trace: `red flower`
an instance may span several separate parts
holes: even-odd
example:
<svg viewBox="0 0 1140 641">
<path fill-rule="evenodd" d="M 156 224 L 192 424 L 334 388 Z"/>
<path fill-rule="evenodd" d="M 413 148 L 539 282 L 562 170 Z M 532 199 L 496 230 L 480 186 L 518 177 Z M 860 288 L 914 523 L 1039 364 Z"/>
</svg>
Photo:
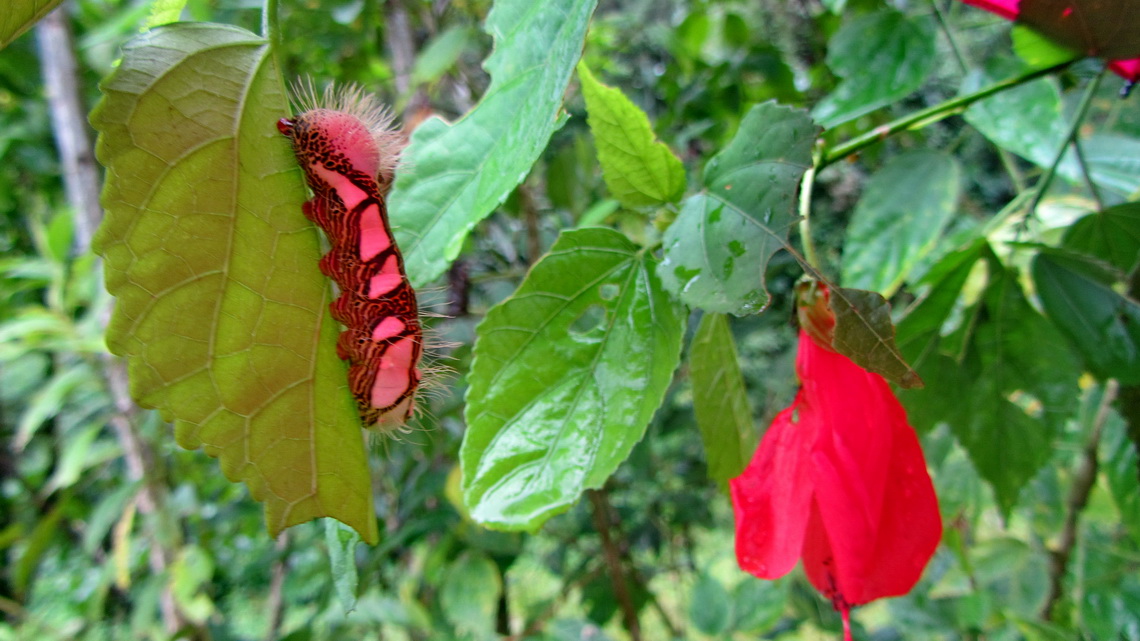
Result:
<svg viewBox="0 0 1140 641">
<path fill-rule="evenodd" d="M 1140 58 L 1131 58 L 1138 53 L 1134 35 L 1137 18 L 1130 9 L 1122 3 L 1103 2 L 1099 3 L 1075 2 L 1069 3 L 1062 0 L 962 0 L 967 4 L 989 11 L 1009 20 L 1027 24 L 1055 41 L 1091 56 L 1108 58 L 1110 69 L 1131 83 L 1140 80 Z"/>
<path fill-rule="evenodd" d="M 736 520 L 736 554 L 741 568 L 759 577 L 772 580 L 789 572 L 801 557 L 810 582 L 831 600 L 843 617 L 846 639 L 850 639 L 849 608 L 878 598 L 905 594 L 914 586 L 941 539 L 942 526 L 936 498 L 920 445 L 903 409 L 886 382 L 877 374 L 869 373 L 845 357 L 816 342 L 821 324 L 816 323 L 811 333 L 801 330 L 796 367 L 803 384 L 792 405 L 775 418 L 744 473 L 730 482 Z"/>
</svg>

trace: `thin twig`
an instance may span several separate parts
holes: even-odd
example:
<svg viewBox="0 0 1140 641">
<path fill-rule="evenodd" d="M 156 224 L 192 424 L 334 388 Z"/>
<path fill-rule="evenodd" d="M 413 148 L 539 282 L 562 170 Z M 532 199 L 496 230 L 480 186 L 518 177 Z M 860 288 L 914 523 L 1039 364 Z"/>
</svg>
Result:
<svg viewBox="0 0 1140 641">
<path fill-rule="evenodd" d="M 1062 597 L 1063 585 L 1072 551 L 1076 543 L 1080 515 L 1087 504 L 1089 496 L 1096 480 L 1098 469 L 1098 449 L 1103 427 L 1109 414 L 1109 410 L 1116 397 L 1119 387 L 1116 379 L 1111 379 L 1105 385 L 1104 392 L 1092 425 L 1092 431 L 1083 450 L 1083 455 L 1066 503 L 1066 517 L 1061 536 L 1057 549 L 1050 551 L 1049 593 L 1040 613 L 1042 620 L 1052 621 L 1055 607 Z"/>
<path fill-rule="evenodd" d="M 271 577 L 266 607 L 269 611 L 269 623 L 266 641 L 274 641 L 279 638 L 279 630 L 283 617 L 283 587 L 288 556 L 289 541 L 288 536 L 288 530 L 278 535 L 274 548 L 276 555 L 271 571 Z"/>
<path fill-rule="evenodd" d="M 626 574 L 622 565 L 621 552 L 611 536 L 611 529 L 614 524 L 615 516 L 611 511 L 607 496 L 603 490 L 589 490 L 587 493 L 593 508 L 593 520 L 602 542 L 605 561 L 609 572 L 614 593 L 623 616 L 623 621 L 632 641 L 641 641 L 640 625 L 636 609 L 631 596 Z"/>
</svg>

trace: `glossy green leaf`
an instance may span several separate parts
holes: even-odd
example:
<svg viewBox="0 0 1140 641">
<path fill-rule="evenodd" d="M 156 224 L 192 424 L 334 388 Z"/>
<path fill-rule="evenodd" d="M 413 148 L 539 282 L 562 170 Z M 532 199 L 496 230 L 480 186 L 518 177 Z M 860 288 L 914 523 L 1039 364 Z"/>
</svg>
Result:
<svg viewBox="0 0 1140 641">
<path fill-rule="evenodd" d="M 930 20 L 925 18 L 912 18 L 894 10 L 885 10 L 845 22 L 828 44 L 827 66 L 842 79 L 838 86 L 818 103 L 811 114 L 824 128 L 831 128 L 904 98 L 922 85 L 937 63 L 935 30 Z"/>
<path fill-rule="evenodd" d="M 1050 167 L 1066 138 L 1069 127 L 1057 82 L 1054 78 L 1042 78 L 999 93 L 971 105 L 963 115 L 966 121 L 997 146 L 1017 154 L 1041 167 Z M 1091 177 L 1097 184 L 1126 196 L 1140 188 L 1140 141 L 1126 136 L 1101 134 L 1081 141 Z M 1027 68 L 1013 59 L 995 59 L 987 63 L 985 73 L 972 73 L 963 84 L 962 93 L 969 93 L 993 82 L 1024 72 Z M 1083 173 L 1070 147 L 1057 169 L 1060 175 L 1077 184 L 1084 184 Z"/>
<path fill-rule="evenodd" d="M 104 97 L 90 117 L 99 134 L 97 154 L 108 173 L 102 201 L 107 214 L 94 242 L 105 259 L 107 288 L 118 300 L 107 334 L 108 347 L 128 359 L 132 395 L 142 406 L 157 408 L 174 423 L 178 444 L 219 458 L 226 477 L 248 483 L 252 497 L 265 503 L 268 529 L 274 535 L 285 527 L 327 515 L 353 526 L 368 542 L 378 540 L 360 424 L 335 347 L 338 329 L 327 310 L 332 290 L 317 268 L 320 250 L 317 231 L 301 213 L 305 187 L 286 140 L 275 131 L 275 121 L 290 111 L 267 42 L 252 33 L 230 26 L 186 23 L 157 28 L 128 43 L 120 67 L 103 84 Z"/>
<path fill-rule="evenodd" d="M 418 287 L 441 275 L 458 255 L 470 229 L 491 213 L 522 181 L 564 118 L 559 116 L 562 97 L 583 46 L 583 38 L 597 0 L 553 0 L 537 3 L 526 0 L 499 0 L 486 19 L 486 29 L 495 39 L 495 49 L 483 66 L 491 77 L 491 84 L 476 107 L 453 125 L 435 116 L 416 128 L 388 201 L 396 239 L 403 252 L 410 280 Z"/>
<path fill-rule="evenodd" d="M 638 441 L 660 403 L 679 360 L 685 313 L 660 287 L 653 257 L 613 230 L 594 228 L 564 232 L 545 256 L 532 269 L 515 294 L 490 310 L 478 328 L 465 412 L 467 427 L 461 450 L 464 497 L 473 519 L 482 523 L 509 529 L 536 529 L 546 518 L 569 508 L 585 489 L 601 487 Z"/>
<path fill-rule="evenodd" d="M 1045 312 L 1084 358 L 1088 369 L 1103 380 L 1115 378 L 1124 384 L 1140 384 L 1140 304 L 1114 290 L 1115 275 L 1103 266 L 1078 255 L 1061 251 L 1047 251 L 1039 254 L 1034 260 L 1032 270 L 1035 285 Z"/>
<path fill-rule="evenodd" d="M 728 319 L 724 314 L 705 313 L 690 345 L 690 373 L 692 381 L 694 410 L 705 450 L 709 476 L 725 487 L 728 480 L 739 475 L 748 464 L 757 445 L 756 430 Z"/>
<path fill-rule="evenodd" d="M 6 47 L 56 7 L 63 0 L 6 0 L 4 10 L 0 12 L 0 50 Z"/>
<path fill-rule="evenodd" d="M 494 631 L 499 602 L 503 587 L 501 575 L 495 563 L 486 555 L 477 551 L 469 550 L 456 559 L 447 570 L 440 591 L 440 607 L 446 619 L 462 635 L 472 635 L 476 638 L 489 638 Z"/>
<path fill-rule="evenodd" d="M 943 231 L 953 216 L 960 189 L 960 168 L 954 157 L 941 151 L 927 150 L 905 153 L 893 158 L 868 181 L 849 224 L 842 261 L 842 281 L 846 286 L 877 291 L 889 297 L 903 284 L 912 269 L 934 249 Z"/>
<path fill-rule="evenodd" d="M 1067 231 L 1063 240 L 1063 247 L 1092 256 L 1109 263 L 1125 273 L 1130 273 L 1140 259 L 1140 203 L 1125 203 L 1086 216 L 1076 221 Z"/>
<path fill-rule="evenodd" d="M 616 88 L 609 87 L 597 81 L 583 61 L 577 66 L 588 115 L 587 119 L 592 133 L 606 184 L 611 194 L 627 208 L 649 207 L 679 200 L 685 190 L 685 177 L 683 165 L 664 143 L 656 141 L 646 114 Z"/>
<path fill-rule="evenodd" d="M 830 306 L 835 315 L 835 324 L 832 347 L 866 370 L 880 374 L 889 381 L 905 388 L 920 388 L 923 384 L 917 373 L 908 365 L 895 343 L 895 329 L 891 319 L 889 303 L 878 293 L 854 289 L 833 287 L 830 291 Z"/>
<path fill-rule="evenodd" d="M 664 258 L 657 270 L 665 287 L 686 304 L 714 312 L 742 314 L 761 312 L 770 298 L 764 286 L 764 271 L 773 253 L 787 245 L 788 230 L 799 220 L 794 211 L 794 199 L 800 180 L 811 163 L 811 148 L 819 132 L 805 112 L 770 102 L 751 107 L 729 145 L 709 161 L 703 174 L 704 191 L 685 200 L 680 214 L 664 234 Z"/>
<path fill-rule="evenodd" d="M 325 542 L 328 551 L 331 575 L 338 601 L 346 614 L 355 609 L 357 598 L 358 575 L 355 554 L 357 545 L 361 540 L 357 532 L 334 519 L 324 519 Z"/>
</svg>

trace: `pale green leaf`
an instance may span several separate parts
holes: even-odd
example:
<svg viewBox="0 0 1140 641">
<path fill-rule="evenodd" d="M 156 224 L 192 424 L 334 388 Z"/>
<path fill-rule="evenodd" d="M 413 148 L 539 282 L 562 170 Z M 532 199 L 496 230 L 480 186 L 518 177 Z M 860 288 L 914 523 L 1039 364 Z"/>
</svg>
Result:
<svg viewBox="0 0 1140 641">
<path fill-rule="evenodd" d="M 402 249 L 410 280 L 418 286 L 436 279 L 458 255 L 469 231 L 490 213 L 523 181 L 555 130 L 565 121 L 559 114 L 565 89 L 581 52 L 587 25 L 597 0 L 499 0 L 487 17 L 486 29 L 495 39 L 495 49 L 484 65 L 492 81 L 478 105 L 452 126 L 439 118 L 428 119 L 416 129 L 405 155 L 405 170 L 399 172 L 388 201 L 397 242 Z"/>
<path fill-rule="evenodd" d="M 417 84 L 430 83 L 436 81 L 456 63 L 469 42 L 474 36 L 473 29 L 466 26 L 453 26 L 445 30 L 431 39 L 417 56 L 412 71 L 412 81 Z"/>
<path fill-rule="evenodd" d="M 187 0 L 153 0 L 149 14 L 146 20 L 143 24 L 143 29 L 150 29 L 162 25 L 179 21 L 183 10 L 187 4 Z"/>
<path fill-rule="evenodd" d="M 467 428 L 461 450 L 465 501 L 474 520 L 503 528 L 534 529 L 552 515 L 569 508 L 585 489 L 601 487 L 636 444 L 661 401 L 679 361 L 684 312 L 661 288 L 654 269 L 656 260 L 614 230 L 594 228 L 564 232 L 545 256 L 533 268 L 515 294 L 490 310 L 478 328 L 466 405 Z"/>
<path fill-rule="evenodd" d="M 588 123 L 594 138 L 605 181 L 610 193 L 627 208 L 652 207 L 679 200 L 685 189 L 684 166 L 664 143 L 656 141 L 646 114 L 616 88 L 609 87 L 597 81 L 585 64 L 580 62 L 577 69 L 588 114 Z"/>
<path fill-rule="evenodd" d="M 724 314 L 705 313 L 690 346 L 690 372 L 692 380 L 694 410 L 706 453 L 709 476 L 723 485 L 743 471 L 751 458 L 757 444 L 757 434 L 728 319 Z"/>
<path fill-rule="evenodd" d="M 46 15 L 63 0 L 5 0 L 5 7 L 0 13 L 0 50 L 6 47 L 13 41 Z"/>
<path fill-rule="evenodd" d="M 867 183 L 849 224 L 842 262 L 842 281 L 845 286 L 876 291 L 889 298 L 900 287 L 913 268 L 934 249 L 943 231 L 952 218 L 960 188 L 960 169 L 954 157 L 939 151 L 925 150 L 901 154 L 884 165 Z"/>
<path fill-rule="evenodd" d="M 664 258 L 658 269 L 664 286 L 684 303 L 710 311 L 740 314 L 761 312 L 769 300 L 764 283 L 764 270 L 773 253 L 787 245 L 788 230 L 799 220 L 793 209 L 798 184 L 811 162 L 811 149 L 819 130 L 805 112 L 769 102 L 750 108 L 731 143 L 708 162 L 703 175 L 704 191 L 685 200 L 680 214 L 663 236 Z"/>
<path fill-rule="evenodd" d="M 325 519 L 325 540 L 328 551 L 332 578 L 337 597 L 345 613 L 351 612 L 356 607 L 358 578 L 355 551 L 360 538 L 356 531 L 333 519 Z"/>
<path fill-rule="evenodd" d="M 487 555 L 474 550 L 469 550 L 458 557 L 447 570 L 439 594 L 440 607 L 446 619 L 458 632 L 480 638 L 490 638 L 494 631 L 499 602 L 503 587 L 501 575 L 497 566 Z"/>
<path fill-rule="evenodd" d="M 253 498 L 264 502 L 270 533 L 323 515 L 351 524 L 368 542 L 378 540 L 360 424 L 347 387 L 345 366 L 335 355 L 338 327 L 327 312 L 332 289 L 316 267 L 321 252 L 317 232 L 300 211 L 306 193 L 287 142 L 275 129 L 275 121 L 290 113 L 279 74 L 265 40 L 240 28 L 199 23 L 165 26 L 143 34 L 125 46 L 122 64 L 103 84 L 104 97 L 90 118 L 98 131 L 97 156 L 108 171 L 102 200 L 107 213 L 94 243 L 106 261 L 107 288 L 118 300 L 106 337 L 109 348 L 128 359 L 132 395 L 142 406 L 157 408 L 174 423 L 178 443 L 219 458 L 225 476 L 248 483 Z"/>
</svg>

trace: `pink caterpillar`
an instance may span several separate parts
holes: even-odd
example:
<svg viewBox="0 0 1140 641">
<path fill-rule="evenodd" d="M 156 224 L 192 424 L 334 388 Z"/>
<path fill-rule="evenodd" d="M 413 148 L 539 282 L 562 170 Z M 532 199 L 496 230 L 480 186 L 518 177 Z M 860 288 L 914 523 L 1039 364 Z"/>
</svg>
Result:
<svg viewBox="0 0 1140 641">
<path fill-rule="evenodd" d="M 349 383 L 364 424 L 383 430 L 401 427 L 415 411 L 415 395 L 422 376 L 419 364 L 423 351 L 423 334 L 415 292 L 406 278 L 402 256 L 395 243 L 387 217 L 384 195 L 391 183 L 402 143 L 400 134 L 390 128 L 391 119 L 387 112 L 356 87 L 336 92 L 327 88 L 318 108 L 314 90 L 299 92 L 307 97 L 307 109 L 291 119 L 278 120 L 277 129 L 288 138 L 314 196 L 303 205 L 303 213 L 326 233 L 332 248 L 319 262 L 320 270 L 338 284 L 341 295 L 330 305 L 332 316 L 346 327 L 337 344 L 339 357 L 349 362 Z"/>
</svg>

